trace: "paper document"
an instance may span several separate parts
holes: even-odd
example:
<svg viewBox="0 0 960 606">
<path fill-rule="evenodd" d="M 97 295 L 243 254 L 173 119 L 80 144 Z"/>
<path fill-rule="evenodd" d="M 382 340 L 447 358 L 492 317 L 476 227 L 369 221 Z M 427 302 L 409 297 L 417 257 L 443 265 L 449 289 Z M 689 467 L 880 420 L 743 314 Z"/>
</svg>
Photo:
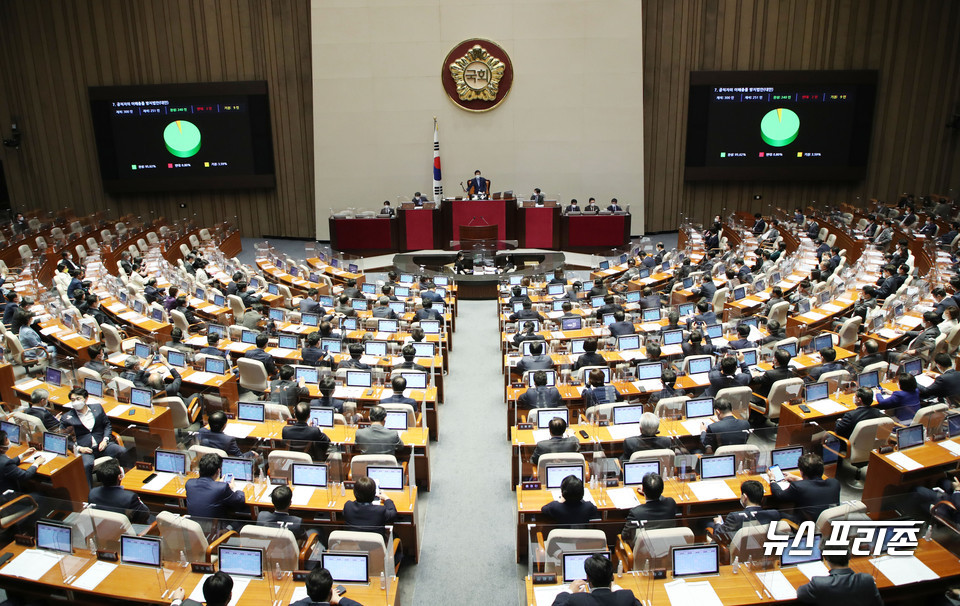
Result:
<svg viewBox="0 0 960 606">
<path fill-rule="evenodd" d="M 549 429 L 537 429 L 532 432 L 533 436 L 533 440 L 535 443 L 541 441 L 550 439 L 550 434 Z"/>
<path fill-rule="evenodd" d="M 842 311 L 843 308 L 838 305 L 832 303 L 828 303 L 821 306 L 819 308 L 832 313 L 836 313 Z"/>
<path fill-rule="evenodd" d="M 848 411 L 848 408 L 841 404 L 829 399 L 812 402 L 807 402 L 808 407 L 824 415 L 829 415 Z"/>
<path fill-rule="evenodd" d="M 623 510 L 632 509 L 640 504 L 633 487 L 620 487 L 607 490 L 607 494 L 610 499 L 616 508 Z"/>
<path fill-rule="evenodd" d="M 569 586 L 566 584 L 561 584 L 555 585 L 534 586 L 534 593 L 536 604 L 536 606 L 551 606 L 558 595 L 561 593 L 569 591 Z"/>
<path fill-rule="evenodd" d="M 252 345 L 247 343 L 239 342 L 235 342 L 230 344 L 225 348 L 232 352 L 244 352 L 252 347 Z"/>
<path fill-rule="evenodd" d="M 686 430 L 690 435 L 700 435 L 701 431 L 701 424 L 704 420 L 697 418 L 693 419 L 689 419 L 681 421 L 680 423 Z"/>
<path fill-rule="evenodd" d="M 35 581 L 40 579 L 55 565 L 63 558 L 63 555 L 34 549 L 27 549 L 0 570 L 2 574 L 19 577 Z"/>
<path fill-rule="evenodd" d="M 632 424 L 611 425 L 607 427 L 608 432 L 612 440 L 624 440 L 629 437 L 639 435 L 639 429 L 637 424 L 630 423 Z"/>
<path fill-rule="evenodd" d="M 314 494 L 315 488 L 308 486 L 294 486 L 293 490 L 292 501 L 293 505 L 306 506 Z"/>
<path fill-rule="evenodd" d="M 886 455 L 888 460 L 905 469 L 908 471 L 912 471 L 923 467 L 923 465 L 917 462 L 902 452 L 896 452 Z"/>
<path fill-rule="evenodd" d="M 647 393 L 657 392 L 663 389 L 663 382 L 659 379 L 647 379 L 633 382 L 633 384 L 639 391 Z"/>
<path fill-rule="evenodd" d="M 256 426 L 248 424 L 236 422 L 229 422 L 222 432 L 236 438 L 242 439 L 247 437 L 256 427 Z"/>
<path fill-rule="evenodd" d="M 929 387 L 933 384 L 935 380 L 934 378 L 924 374 L 920 374 L 915 377 L 917 384 L 923 387 Z"/>
<path fill-rule="evenodd" d="M 824 319 L 826 315 L 811 311 L 799 316 L 810 321 L 818 321 Z"/>
<path fill-rule="evenodd" d="M 232 576 L 233 584 L 231 600 L 228 606 L 236 606 L 251 579 L 239 576 Z M 188 598 L 199 603 L 204 603 L 203 586 L 205 582 L 211 575 L 204 574 Z"/>
<path fill-rule="evenodd" d="M 770 594 L 774 600 L 791 600 L 797 598 L 796 590 L 790 582 L 779 569 L 775 571 L 757 573 L 757 576 Z"/>
<path fill-rule="evenodd" d="M 640 326 L 640 332 L 656 332 L 660 331 L 663 327 L 658 323 L 642 323 Z"/>
<path fill-rule="evenodd" d="M 876 334 L 886 339 L 895 339 L 901 336 L 901 333 L 891 329 L 884 328 L 877 331 Z"/>
<path fill-rule="evenodd" d="M 957 456 L 960 456 L 960 446 L 957 442 L 951 441 L 942 441 L 938 444 L 952 453 Z"/>
<path fill-rule="evenodd" d="M 722 606 L 722 602 L 708 581 L 694 582 L 686 582 L 681 580 L 665 584 L 664 587 L 666 590 L 669 601 L 674 606 L 688 606 L 693 603 L 699 606 Z"/>
<path fill-rule="evenodd" d="M 129 311 L 118 315 L 119 318 L 126 321 L 131 321 L 136 320 L 140 316 L 134 311 Z"/>
<path fill-rule="evenodd" d="M 829 571 L 822 561 L 816 561 L 814 562 L 809 562 L 800 564 L 797 566 L 798 570 L 804 574 L 809 580 L 816 576 L 829 576 Z"/>
<path fill-rule="evenodd" d="M 104 561 L 98 561 L 93 564 L 81 575 L 71 583 L 72 586 L 83 590 L 92 591 L 112 572 L 117 568 L 117 564 Z"/>
<path fill-rule="evenodd" d="M 292 604 L 300 600 L 304 600 L 309 597 L 306 588 L 304 584 L 299 586 L 295 587 L 288 604 Z"/>
<path fill-rule="evenodd" d="M 16 388 L 17 387 L 23 390 L 31 390 L 43 384 L 43 382 L 35 379 L 34 379 L 16 384 Z"/>
<path fill-rule="evenodd" d="M 271 356 L 275 357 L 284 358 L 289 358 L 294 352 L 294 350 L 288 349 L 275 348 L 270 351 Z"/>
<path fill-rule="evenodd" d="M 940 577 L 915 556 L 884 556 L 869 560 L 873 565 L 896 586 L 928 580 L 935 580 Z"/>
<path fill-rule="evenodd" d="M 192 373 L 186 378 L 189 382 L 196 383 L 206 383 L 215 377 L 220 375 L 215 375 L 212 373 L 198 371 Z"/>
<path fill-rule="evenodd" d="M 53 325 L 41 329 L 41 334 L 45 336 L 49 336 L 60 331 L 65 329 L 59 325 Z"/>
<path fill-rule="evenodd" d="M 161 491 L 170 481 L 174 479 L 175 474 L 167 472 L 155 472 L 157 477 L 142 485 L 142 489 L 153 491 Z"/>
<path fill-rule="evenodd" d="M 736 499 L 737 495 L 733 491 L 723 480 L 707 480 L 688 483 L 689 487 L 700 501 L 728 499 Z"/>
<path fill-rule="evenodd" d="M 108 411 L 108 415 L 113 416 L 120 416 L 125 414 L 134 406 L 129 404 L 118 404 L 112 408 Z"/>
</svg>

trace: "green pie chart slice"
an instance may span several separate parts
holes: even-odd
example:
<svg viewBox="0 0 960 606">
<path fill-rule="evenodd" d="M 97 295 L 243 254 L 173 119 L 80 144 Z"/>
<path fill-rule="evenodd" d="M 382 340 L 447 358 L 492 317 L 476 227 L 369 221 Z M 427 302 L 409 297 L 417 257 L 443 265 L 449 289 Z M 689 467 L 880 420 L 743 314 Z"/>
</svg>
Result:
<svg viewBox="0 0 960 606">
<path fill-rule="evenodd" d="M 798 115 L 792 110 L 784 108 L 777 108 L 766 113 L 760 123 L 761 136 L 764 142 L 773 147 L 783 147 L 793 142 L 798 137 L 800 122 Z"/>
<path fill-rule="evenodd" d="M 201 134 L 196 125 L 188 121 L 182 120 L 177 120 L 167 125 L 164 130 L 163 135 L 164 140 L 167 150 L 173 155 L 182 158 L 188 158 L 193 156 L 200 150 L 201 144 Z"/>
</svg>

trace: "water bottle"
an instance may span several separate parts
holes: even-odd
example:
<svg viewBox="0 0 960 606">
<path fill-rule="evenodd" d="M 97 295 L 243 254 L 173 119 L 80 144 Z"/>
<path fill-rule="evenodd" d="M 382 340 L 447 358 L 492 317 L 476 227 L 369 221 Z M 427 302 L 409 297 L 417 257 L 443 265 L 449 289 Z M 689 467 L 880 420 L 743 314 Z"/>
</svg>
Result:
<svg viewBox="0 0 960 606">
<path fill-rule="evenodd" d="M 619 560 L 618 563 L 617 573 L 618 577 L 622 577 L 624 571 L 623 562 L 622 560 Z"/>
<path fill-rule="evenodd" d="M 345 484 L 341 482 L 340 485 L 340 496 L 345 498 L 346 494 Z"/>
<path fill-rule="evenodd" d="M 386 588 L 386 580 L 385 575 L 383 571 L 381 571 L 380 576 L 380 586 L 381 590 Z"/>
<path fill-rule="evenodd" d="M 87 546 L 89 551 L 94 555 L 97 551 L 97 544 L 94 536 L 90 536 L 87 541 Z"/>
<path fill-rule="evenodd" d="M 276 561 L 275 565 L 274 578 L 278 580 L 282 578 L 283 576 L 283 571 L 281 570 L 280 563 Z"/>
<path fill-rule="evenodd" d="M 738 574 L 740 565 L 739 558 L 739 556 L 736 556 L 733 562 L 732 567 L 732 573 L 734 574 Z"/>
<path fill-rule="evenodd" d="M 647 559 L 645 559 L 644 565 L 642 571 L 642 575 L 645 576 L 649 575 L 650 567 L 650 561 L 648 557 Z"/>
<path fill-rule="evenodd" d="M 932 540 L 932 524 L 928 524 L 925 532 L 923 536 L 923 539 L 928 542 Z"/>
<path fill-rule="evenodd" d="M 743 475 L 744 473 L 744 466 L 743 461 L 742 459 L 739 463 L 737 471 L 737 475 Z"/>
<path fill-rule="evenodd" d="M 187 567 L 188 563 L 184 550 L 180 550 L 179 559 L 181 568 L 182 567 Z"/>
</svg>

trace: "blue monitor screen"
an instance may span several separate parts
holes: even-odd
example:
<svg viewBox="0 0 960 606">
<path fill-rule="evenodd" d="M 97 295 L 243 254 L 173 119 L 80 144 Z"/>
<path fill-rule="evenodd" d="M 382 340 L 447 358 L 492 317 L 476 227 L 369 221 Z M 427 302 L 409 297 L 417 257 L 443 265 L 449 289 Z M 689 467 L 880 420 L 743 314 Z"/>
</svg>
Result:
<svg viewBox="0 0 960 606">
<path fill-rule="evenodd" d="M 638 381 L 651 380 L 655 379 L 659 380 L 662 375 L 662 362 L 651 363 L 639 364 L 636 368 L 636 376 Z"/>
<path fill-rule="evenodd" d="M 879 375 L 878 371 L 869 371 L 871 372 L 860 373 L 858 376 L 858 386 L 873 389 L 879 387 Z"/>
<path fill-rule="evenodd" d="M 799 457 L 803 454 L 803 447 L 789 447 L 787 448 L 773 449 L 771 452 L 771 459 L 772 465 L 778 465 L 782 471 L 797 469 Z"/>
<path fill-rule="evenodd" d="M 712 365 L 712 360 L 709 358 L 697 358 L 689 361 L 688 368 L 689 374 L 697 374 L 709 372 Z"/>
</svg>

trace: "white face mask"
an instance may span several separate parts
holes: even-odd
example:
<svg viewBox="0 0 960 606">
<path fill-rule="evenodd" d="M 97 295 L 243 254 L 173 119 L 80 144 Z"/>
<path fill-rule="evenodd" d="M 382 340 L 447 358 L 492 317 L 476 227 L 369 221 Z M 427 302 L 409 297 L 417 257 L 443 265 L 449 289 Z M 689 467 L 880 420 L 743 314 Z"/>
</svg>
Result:
<svg viewBox="0 0 960 606">
<path fill-rule="evenodd" d="M 77 411 L 84 409 L 85 403 L 81 401 L 71 401 L 64 406 Z"/>
</svg>

